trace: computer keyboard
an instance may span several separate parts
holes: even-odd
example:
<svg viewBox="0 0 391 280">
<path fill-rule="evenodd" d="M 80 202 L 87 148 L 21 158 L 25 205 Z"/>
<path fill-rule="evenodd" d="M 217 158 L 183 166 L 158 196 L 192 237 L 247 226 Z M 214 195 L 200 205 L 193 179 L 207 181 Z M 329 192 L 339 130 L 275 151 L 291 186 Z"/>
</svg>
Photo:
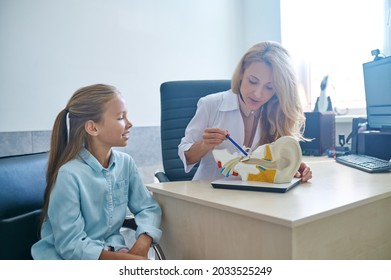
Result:
<svg viewBox="0 0 391 280">
<path fill-rule="evenodd" d="M 338 156 L 335 158 L 336 162 L 355 168 L 371 173 L 386 172 L 390 170 L 391 170 L 391 162 L 381 159 L 374 157 L 361 154 L 347 154 L 349 155 L 344 155 Z"/>
</svg>

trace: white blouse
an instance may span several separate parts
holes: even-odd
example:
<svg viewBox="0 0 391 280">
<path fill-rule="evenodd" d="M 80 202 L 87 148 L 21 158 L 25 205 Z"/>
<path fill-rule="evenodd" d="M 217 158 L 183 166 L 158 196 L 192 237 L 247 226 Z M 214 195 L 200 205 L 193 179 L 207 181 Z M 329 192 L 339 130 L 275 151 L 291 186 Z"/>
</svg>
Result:
<svg viewBox="0 0 391 280">
<path fill-rule="evenodd" d="M 201 98 L 198 102 L 197 106 L 197 110 L 194 116 L 186 128 L 185 135 L 182 139 L 178 147 L 178 154 L 184 165 L 185 172 L 190 172 L 195 164 L 187 164 L 184 152 L 190 149 L 193 144 L 202 140 L 202 134 L 206 128 L 217 128 L 228 131 L 232 139 L 242 146 L 244 142 L 244 125 L 239 105 L 238 95 L 232 92 L 232 90 L 211 94 Z M 216 162 L 210 150 L 201 160 L 198 168 L 192 180 L 214 180 L 224 177 L 219 170 Z M 226 149 L 231 153 L 240 153 L 236 147 L 228 140 L 215 147 L 217 149 Z M 259 124 L 257 127 L 254 139 L 260 139 L 260 134 Z M 253 141 L 252 149 L 254 149 L 258 141 Z"/>
</svg>

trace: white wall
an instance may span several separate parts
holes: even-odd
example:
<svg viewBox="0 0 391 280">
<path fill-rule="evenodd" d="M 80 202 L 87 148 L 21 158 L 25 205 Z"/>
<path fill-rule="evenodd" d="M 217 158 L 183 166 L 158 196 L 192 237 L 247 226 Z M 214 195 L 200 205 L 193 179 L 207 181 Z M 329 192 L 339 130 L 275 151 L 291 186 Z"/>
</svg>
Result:
<svg viewBox="0 0 391 280">
<path fill-rule="evenodd" d="M 385 36 L 384 49 L 383 51 L 386 56 L 391 56 L 391 0 L 384 0 L 385 8 L 384 18 L 386 19 L 385 31 L 384 38 Z"/>
<path fill-rule="evenodd" d="M 0 132 L 50 130 L 55 117 L 65 106 L 72 93 L 79 87 L 94 83 L 107 83 L 115 85 L 125 96 L 131 120 L 135 126 L 160 126 L 160 112 L 159 87 L 162 82 L 169 80 L 196 79 L 229 79 L 236 64 L 243 52 L 250 46 L 248 42 L 256 40 L 279 39 L 279 28 L 269 28 L 279 24 L 279 1 L 263 0 L 259 1 L 247 0 L 167 0 L 163 1 L 151 0 L 137 1 L 133 0 L 0 0 Z M 264 16 L 276 22 L 268 26 L 258 23 Z M 253 12 L 250 17 L 242 17 L 248 3 Z"/>
<path fill-rule="evenodd" d="M 265 40 L 269 40 L 281 42 L 281 31 L 280 8 L 280 0 L 243 0 L 243 17 L 244 25 L 243 32 L 244 36 L 243 41 L 244 42 L 243 51 L 245 51 L 249 47 L 261 41 Z"/>
</svg>

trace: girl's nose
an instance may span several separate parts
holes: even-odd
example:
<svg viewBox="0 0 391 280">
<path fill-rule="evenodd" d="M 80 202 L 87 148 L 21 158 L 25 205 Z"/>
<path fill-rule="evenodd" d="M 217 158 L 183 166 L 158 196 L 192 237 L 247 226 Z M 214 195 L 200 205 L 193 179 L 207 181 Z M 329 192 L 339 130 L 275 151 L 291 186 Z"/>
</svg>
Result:
<svg viewBox="0 0 391 280">
<path fill-rule="evenodd" d="M 132 124 L 128 119 L 127 121 L 127 127 L 130 128 L 133 126 Z"/>
</svg>

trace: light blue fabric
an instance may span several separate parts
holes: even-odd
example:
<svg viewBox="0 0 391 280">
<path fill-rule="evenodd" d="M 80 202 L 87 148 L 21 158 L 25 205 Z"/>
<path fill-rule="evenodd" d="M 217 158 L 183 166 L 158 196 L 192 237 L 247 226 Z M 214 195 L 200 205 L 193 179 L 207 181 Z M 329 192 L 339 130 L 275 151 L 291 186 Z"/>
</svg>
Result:
<svg viewBox="0 0 391 280">
<path fill-rule="evenodd" d="M 128 154 L 113 150 L 111 156 L 108 168 L 105 168 L 84 148 L 77 158 L 68 162 L 61 167 L 51 194 L 47 219 L 42 226 L 41 235 L 42 239 L 33 245 L 31 252 L 34 259 L 98 259 L 102 250 L 111 245 L 115 250 L 126 247 L 124 239 L 120 233 L 120 229 L 126 215 L 127 206 L 134 215 L 138 228 L 136 234 L 136 239 L 141 233 L 146 233 L 153 238 L 154 244 L 159 242 L 161 235 L 160 225 L 161 217 L 161 209 L 143 183 L 133 160 Z"/>
</svg>

